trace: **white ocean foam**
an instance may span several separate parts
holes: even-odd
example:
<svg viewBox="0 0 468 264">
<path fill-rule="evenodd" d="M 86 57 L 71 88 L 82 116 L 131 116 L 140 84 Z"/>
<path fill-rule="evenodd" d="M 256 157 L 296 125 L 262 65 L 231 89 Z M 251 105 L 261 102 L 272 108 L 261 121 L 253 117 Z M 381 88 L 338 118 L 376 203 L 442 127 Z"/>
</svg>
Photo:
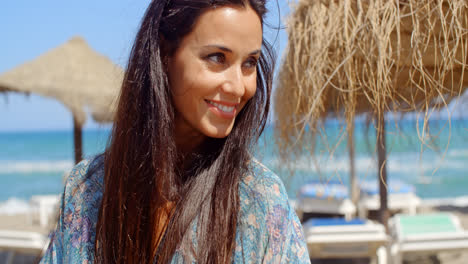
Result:
<svg viewBox="0 0 468 264">
<path fill-rule="evenodd" d="M 452 149 L 454 150 L 449 150 L 448 152 L 448 156 L 455 157 L 468 157 L 468 149 Z"/>
<path fill-rule="evenodd" d="M 295 170 L 316 172 L 319 170 L 322 172 L 345 172 L 349 171 L 349 160 L 346 158 L 328 158 L 330 159 L 323 158 L 319 158 L 314 161 L 313 158 L 303 156 L 294 162 L 292 166 Z M 375 168 L 374 161 L 370 158 L 363 158 L 365 157 L 356 159 L 356 166 L 357 170 L 367 170 Z M 283 168 L 282 162 L 278 159 L 274 158 L 267 161 L 268 164 L 274 167 L 279 168 Z"/>
<path fill-rule="evenodd" d="M 468 207 L 468 196 L 458 196 L 460 197 L 448 198 L 439 198 L 427 199 L 423 199 L 423 206 L 428 206 L 432 207 L 439 206 L 445 206 L 464 207 Z"/>
<path fill-rule="evenodd" d="M 394 156 L 389 156 L 387 162 L 387 167 L 389 172 L 410 175 L 419 176 L 428 174 L 437 169 L 449 169 L 462 170 L 466 168 L 465 162 L 458 160 L 451 160 L 446 157 L 444 158 L 438 156 L 428 157 L 423 157 L 422 161 L 419 156 L 413 153 L 402 153 Z M 349 164 L 349 160 L 347 156 L 343 157 L 317 157 L 315 161 L 313 157 L 305 156 L 301 156 L 292 166 L 293 169 L 305 172 L 305 171 L 327 173 L 348 173 L 350 168 Z M 368 156 L 358 156 L 355 163 L 356 171 L 361 174 L 364 174 L 375 171 L 377 168 L 376 159 Z M 282 162 L 276 158 L 264 161 L 269 165 L 278 168 L 283 168 L 284 166 Z"/>
<path fill-rule="evenodd" d="M 447 158 L 443 159 L 439 158 L 433 159 L 423 159 L 422 162 L 419 158 L 413 159 L 395 159 L 389 158 L 388 165 L 389 171 L 406 174 L 413 175 L 420 174 L 424 172 L 426 174 L 431 172 L 435 170 L 446 169 L 462 170 L 466 168 L 466 164 L 461 161 L 448 160 Z"/>
<path fill-rule="evenodd" d="M 73 167 L 73 162 L 70 160 L 59 160 L 57 161 L 0 161 L 0 174 L 23 173 L 27 173 L 40 172 L 44 173 L 51 172 L 65 172 L 69 170 Z"/>
<path fill-rule="evenodd" d="M 23 214 L 27 213 L 31 211 L 31 207 L 27 201 L 16 198 L 12 197 L 14 198 L 9 198 L 7 201 L 0 203 L 0 214 L 7 215 Z"/>
<path fill-rule="evenodd" d="M 457 197 L 453 203 L 453 205 L 460 207 L 468 207 L 468 196 L 463 196 L 461 197 Z"/>
</svg>

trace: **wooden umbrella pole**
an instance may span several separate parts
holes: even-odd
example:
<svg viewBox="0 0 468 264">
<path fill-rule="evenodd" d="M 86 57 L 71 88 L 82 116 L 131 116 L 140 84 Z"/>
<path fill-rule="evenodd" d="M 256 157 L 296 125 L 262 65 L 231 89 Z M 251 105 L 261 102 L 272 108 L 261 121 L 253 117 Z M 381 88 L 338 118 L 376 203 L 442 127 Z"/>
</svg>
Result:
<svg viewBox="0 0 468 264">
<path fill-rule="evenodd" d="M 79 124 L 75 116 L 73 116 L 74 130 L 74 148 L 75 160 L 75 164 L 79 163 L 82 159 L 82 129 L 81 124 Z"/>
<path fill-rule="evenodd" d="M 348 145 L 350 172 L 350 190 L 352 202 L 357 205 L 358 199 L 358 189 L 356 177 L 355 163 L 355 159 L 354 130 L 355 129 L 354 122 L 351 122 L 349 131 L 348 132 Z"/>
<path fill-rule="evenodd" d="M 379 113 L 377 135 L 377 144 L 378 166 L 378 174 L 380 177 L 379 183 L 380 205 L 379 216 L 379 220 L 386 228 L 388 231 L 388 207 L 387 177 L 386 154 L 386 147 L 385 124 L 385 118 L 382 110 L 380 115 Z"/>
</svg>

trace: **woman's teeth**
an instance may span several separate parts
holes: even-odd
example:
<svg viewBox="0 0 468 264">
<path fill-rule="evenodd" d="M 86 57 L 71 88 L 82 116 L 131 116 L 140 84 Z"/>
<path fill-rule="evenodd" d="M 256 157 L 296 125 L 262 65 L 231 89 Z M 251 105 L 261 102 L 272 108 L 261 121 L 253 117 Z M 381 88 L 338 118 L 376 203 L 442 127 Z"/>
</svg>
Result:
<svg viewBox="0 0 468 264">
<path fill-rule="evenodd" d="M 212 101 L 210 101 L 208 100 L 209 103 L 215 106 L 220 110 L 224 112 L 228 113 L 232 112 L 235 108 L 234 106 L 227 106 L 216 103 Z"/>
</svg>

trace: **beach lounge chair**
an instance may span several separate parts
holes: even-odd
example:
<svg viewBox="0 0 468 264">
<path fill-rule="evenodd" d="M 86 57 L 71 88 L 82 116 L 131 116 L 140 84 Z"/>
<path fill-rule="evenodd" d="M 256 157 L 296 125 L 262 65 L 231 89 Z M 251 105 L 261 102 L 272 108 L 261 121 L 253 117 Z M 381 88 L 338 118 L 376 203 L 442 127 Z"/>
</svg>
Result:
<svg viewBox="0 0 468 264">
<path fill-rule="evenodd" d="M 421 199 L 415 194 L 415 190 L 413 186 L 398 180 L 394 179 L 388 181 L 388 208 L 392 215 L 398 213 L 416 214 L 418 208 L 421 204 Z M 360 183 L 360 197 L 358 205 L 359 217 L 364 218 L 368 218 L 369 211 L 376 211 L 380 208 L 379 183 L 376 181 L 367 181 Z"/>
<path fill-rule="evenodd" d="M 30 215 L 30 219 L 31 223 L 38 221 L 41 227 L 50 227 L 50 221 L 55 220 L 58 207 L 60 199 L 60 195 L 35 195 L 31 197 L 29 202 L 31 207 Z"/>
<path fill-rule="evenodd" d="M 48 239 L 45 235 L 38 233 L 34 232 L 18 231 L 4 230 L 0 230 L 0 250 L 9 252 L 7 259 L 5 262 L 5 264 L 13 263 L 14 258 L 16 253 L 20 253 L 38 255 L 45 250 L 48 244 Z"/>
<path fill-rule="evenodd" d="M 387 253 L 386 246 L 388 242 L 388 238 L 382 225 L 372 221 L 359 219 L 347 220 L 343 218 L 311 218 L 303 224 L 304 232 L 308 248 L 311 258 L 323 259 L 364 258 L 370 258 L 372 262 L 382 264 L 387 263 Z"/>
<path fill-rule="evenodd" d="M 300 219 L 305 221 L 307 217 L 304 219 L 304 214 L 321 215 L 325 217 L 328 216 L 343 216 L 347 219 L 351 219 L 356 213 L 356 207 L 349 198 L 348 189 L 346 186 L 338 182 L 326 182 L 322 183 L 318 181 L 310 182 L 302 187 L 298 192 L 295 204 L 296 213 L 297 213 Z"/>
<path fill-rule="evenodd" d="M 391 218 L 389 222 L 393 240 L 391 250 L 392 258 L 395 264 L 400 264 L 405 258 L 410 256 L 433 255 L 440 252 L 451 251 L 468 251 L 468 232 L 463 229 L 458 218 L 454 215 L 450 213 L 432 213 L 434 214 L 414 215 L 410 215 L 398 214 Z"/>
</svg>

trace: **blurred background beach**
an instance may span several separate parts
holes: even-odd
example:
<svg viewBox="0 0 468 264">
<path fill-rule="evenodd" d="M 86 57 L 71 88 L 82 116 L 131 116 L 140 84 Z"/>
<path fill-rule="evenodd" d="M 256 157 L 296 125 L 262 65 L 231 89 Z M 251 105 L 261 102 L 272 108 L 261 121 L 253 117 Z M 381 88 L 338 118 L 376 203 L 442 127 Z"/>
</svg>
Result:
<svg viewBox="0 0 468 264">
<path fill-rule="evenodd" d="M 403 134 L 396 134 L 389 129 L 388 144 L 391 150 L 388 158 L 389 174 L 394 179 L 400 179 L 415 186 L 417 195 L 436 203 L 458 198 L 458 203 L 468 204 L 468 174 L 468 134 L 462 129 L 468 127 L 468 121 L 461 119 L 452 121 L 451 139 L 449 139 L 449 130 L 445 119 L 433 123 L 434 128 L 443 130 L 434 141 L 437 148 L 421 151 L 414 120 L 401 121 Z M 27 202 L 33 195 L 58 194 L 62 192 L 63 175 L 73 167 L 73 136 L 71 131 L 45 131 L 0 132 L 0 175 L 2 182 L 0 189 L 0 213 L 24 212 L 27 208 Z M 306 153 L 298 160 L 295 174 L 291 177 L 288 171 L 279 161 L 273 135 L 275 125 L 269 124 L 258 144 L 256 156 L 268 167 L 277 173 L 286 183 L 290 198 L 294 198 L 299 187 L 310 180 L 341 181 L 346 185 L 348 181 L 349 164 L 345 144 L 335 151 L 334 157 L 319 154 L 313 158 Z M 368 145 L 370 140 L 365 136 L 365 123 L 358 123 L 356 136 L 356 167 L 359 180 L 374 180 L 376 173 L 373 151 Z M 109 128 L 86 129 L 83 136 L 85 157 L 89 158 L 104 151 L 110 132 Z M 325 128 L 330 139 L 329 145 L 332 145 L 340 133 L 336 124 L 331 121 Z M 312 159 L 317 159 L 320 165 L 317 169 Z M 324 146 L 321 152 L 326 152 Z"/>
<path fill-rule="evenodd" d="M 72 117 L 69 111 L 57 101 L 35 95 L 10 94 L 0 94 L 0 229 L 6 228 L 32 230 L 47 233 L 48 228 L 28 226 L 27 215 L 31 210 L 29 201 L 33 195 L 59 195 L 63 190 L 63 177 L 74 165 Z M 92 48 L 108 57 L 116 64 L 124 67 L 138 23 L 149 1 L 83 1 L 72 3 L 55 0 L 36 2 L 21 0 L 13 2 L 0 4 L 0 31 L 5 41 L 0 42 L 0 74 L 36 57 L 78 35 L 82 36 Z M 387 133 L 388 155 L 388 175 L 393 179 L 400 179 L 414 186 L 418 196 L 422 198 L 427 210 L 435 209 L 452 211 L 462 216 L 463 227 L 468 228 L 468 93 L 452 103 L 447 110 L 442 111 L 430 122 L 432 142 L 430 146 L 421 147 L 419 135 L 416 129 L 418 118 L 416 114 L 409 114 L 402 118 L 388 119 Z M 294 199 L 300 186 L 311 180 L 318 179 L 325 181 L 333 180 L 348 184 L 349 161 L 345 140 L 329 155 L 329 148 L 339 141 L 343 133 L 337 120 L 330 119 L 324 126 L 328 138 L 319 144 L 313 158 L 308 151 L 299 156 L 294 165 L 295 172 L 292 176 L 279 159 L 274 137 L 274 115 L 273 113 L 255 151 L 256 157 L 284 180 L 290 198 Z M 377 172 L 374 149 L 375 133 L 372 129 L 367 130 L 364 120 L 358 120 L 355 127 L 356 167 L 357 177 L 361 180 L 375 180 Z M 270 1 L 268 24 L 279 29 L 266 28 L 266 36 L 279 51 L 278 63 L 288 41 L 282 20 L 289 12 L 288 1 Z M 89 115 L 83 131 L 83 150 L 85 159 L 104 152 L 112 126 L 96 124 Z"/>
</svg>

